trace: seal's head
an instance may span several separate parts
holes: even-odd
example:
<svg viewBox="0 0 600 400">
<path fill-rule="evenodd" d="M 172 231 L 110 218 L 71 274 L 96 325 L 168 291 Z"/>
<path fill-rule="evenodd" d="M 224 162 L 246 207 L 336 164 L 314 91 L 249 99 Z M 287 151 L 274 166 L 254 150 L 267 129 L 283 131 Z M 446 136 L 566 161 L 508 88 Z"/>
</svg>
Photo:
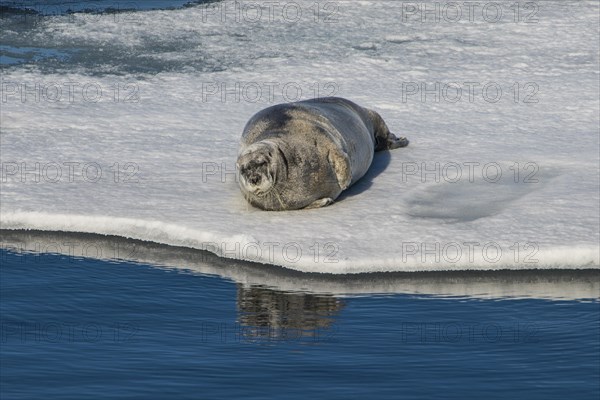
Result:
<svg viewBox="0 0 600 400">
<path fill-rule="evenodd" d="M 276 144 L 269 141 L 260 141 L 249 146 L 239 154 L 236 165 L 239 176 L 239 182 L 243 191 L 252 196 L 262 197 L 265 196 L 274 189 L 282 164 L 280 159 L 281 155 Z"/>
</svg>

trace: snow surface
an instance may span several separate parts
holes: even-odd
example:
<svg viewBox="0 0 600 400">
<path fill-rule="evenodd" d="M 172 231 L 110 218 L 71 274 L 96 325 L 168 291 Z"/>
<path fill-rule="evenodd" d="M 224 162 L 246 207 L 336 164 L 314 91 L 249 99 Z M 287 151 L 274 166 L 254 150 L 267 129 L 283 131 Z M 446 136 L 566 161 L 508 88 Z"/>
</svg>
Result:
<svg viewBox="0 0 600 400">
<path fill-rule="evenodd" d="M 3 70 L 2 85 L 0 228 L 5 229 L 33 229 L 107 234 L 211 251 L 221 256 L 279 265 L 304 272 L 345 273 L 388 271 L 561 268 L 598 268 L 600 261 L 599 235 L 599 21 L 598 2 L 539 2 L 538 23 L 515 22 L 507 1 L 501 21 L 489 23 L 480 14 L 455 22 L 406 19 L 406 3 L 387 1 L 333 2 L 338 8 L 325 9 L 326 3 L 317 3 L 321 14 L 314 20 L 315 1 L 298 1 L 304 15 L 296 22 L 288 22 L 277 13 L 268 18 L 267 1 L 258 24 L 249 20 L 252 15 L 220 14 L 224 2 L 178 10 L 137 12 L 120 19 L 117 14 L 46 17 L 26 32 L 5 24 L 2 30 L 6 43 L 50 48 L 72 54 L 69 63 L 20 64 Z M 410 147 L 377 154 L 371 171 L 333 205 L 322 209 L 287 212 L 264 212 L 250 207 L 242 198 L 233 174 L 239 138 L 246 120 L 262 108 L 292 99 L 299 86 L 303 99 L 321 95 L 337 94 L 380 112 L 393 132 L 409 137 Z M 462 87 L 462 98 L 454 103 L 452 87 L 438 103 L 429 93 L 425 99 L 406 92 L 425 83 L 430 90 L 437 82 Z M 57 85 L 62 88 L 59 102 L 48 99 Z M 469 101 L 467 82 L 476 82 L 473 102 Z M 497 102 L 490 101 L 498 84 L 503 94 Z M 218 89 L 223 82 L 229 91 L 223 100 Z M 35 85 L 49 87 L 37 99 Z M 262 88 L 262 98 L 251 102 L 257 87 Z M 232 94 L 237 83 L 243 88 L 239 99 Z M 487 84 L 490 88 L 485 99 L 480 89 Z M 98 87 L 103 93 L 93 102 Z M 333 21 L 322 20 L 333 12 Z M 498 169 L 503 175 L 493 182 Z M 70 99 L 68 85 L 75 88 Z"/>
</svg>

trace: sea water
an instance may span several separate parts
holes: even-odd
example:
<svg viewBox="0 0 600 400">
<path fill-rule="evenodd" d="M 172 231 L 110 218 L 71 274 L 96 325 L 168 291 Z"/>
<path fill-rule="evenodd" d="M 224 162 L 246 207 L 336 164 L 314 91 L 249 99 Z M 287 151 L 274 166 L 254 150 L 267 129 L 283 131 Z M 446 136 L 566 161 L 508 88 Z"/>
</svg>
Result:
<svg viewBox="0 0 600 400">
<path fill-rule="evenodd" d="M 262 397 L 285 393 L 292 397 L 464 397 L 595 398 L 598 394 L 599 201 L 598 186 L 598 3 L 594 1 L 464 3 L 379 1 L 209 2 L 64 2 L 9 1 L 1 18 L 0 62 L 2 74 L 0 226 L 2 230 L 2 398 L 154 397 Z M 393 131 L 412 140 L 408 148 L 377 154 L 370 172 L 330 207 L 300 212 L 264 213 L 246 205 L 237 188 L 235 161 L 240 134 L 250 115 L 274 103 L 331 95 L 347 97 L 380 113 Z"/>
<path fill-rule="evenodd" d="M 540 271 L 370 274 L 344 276 L 300 273 L 276 267 L 226 260 L 207 252 L 93 235 L 13 232 L 2 235 L 11 247 L 2 251 L 1 287 L 2 399 L 56 398 L 266 398 L 282 396 L 295 399 L 314 398 L 471 398 L 594 399 L 599 393 L 600 356 L 598 294 L 600 285 L 596 271 Z M 81 257 L 84 251 L 96 258 Z"/>
</svg>

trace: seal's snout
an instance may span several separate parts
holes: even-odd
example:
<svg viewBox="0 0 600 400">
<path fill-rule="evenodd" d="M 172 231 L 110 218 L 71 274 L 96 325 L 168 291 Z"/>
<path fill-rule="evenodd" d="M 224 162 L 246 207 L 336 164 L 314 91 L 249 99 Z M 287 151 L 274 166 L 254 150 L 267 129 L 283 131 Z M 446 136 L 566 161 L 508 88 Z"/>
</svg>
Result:
<svg viewBox="0 0 600 400">
<path fill-rule="evenodd" d="M 263 181 L 267 182 L 268 181 L 267 172 L 257 172 L 259 173 L 254 173 L 248 174 L 247 180 L 250 184 L 255 186 L 259 188 L 262 186 Z"/>
</svg>

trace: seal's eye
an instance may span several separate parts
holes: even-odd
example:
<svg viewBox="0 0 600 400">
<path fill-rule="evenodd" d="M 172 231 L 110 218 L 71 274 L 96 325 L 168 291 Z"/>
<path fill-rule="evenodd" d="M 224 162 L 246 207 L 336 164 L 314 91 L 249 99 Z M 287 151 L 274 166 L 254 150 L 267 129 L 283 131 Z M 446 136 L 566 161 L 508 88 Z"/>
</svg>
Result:
<svg viewBox="0 0 600 400">
<path fill-rule="evenodd" d="M 267 164 L 267 160 L 263 158 L 259 158 L 253 162 L 252 165 L 255 169 L 256 168 L 262 167 Z"/>
</svg>

